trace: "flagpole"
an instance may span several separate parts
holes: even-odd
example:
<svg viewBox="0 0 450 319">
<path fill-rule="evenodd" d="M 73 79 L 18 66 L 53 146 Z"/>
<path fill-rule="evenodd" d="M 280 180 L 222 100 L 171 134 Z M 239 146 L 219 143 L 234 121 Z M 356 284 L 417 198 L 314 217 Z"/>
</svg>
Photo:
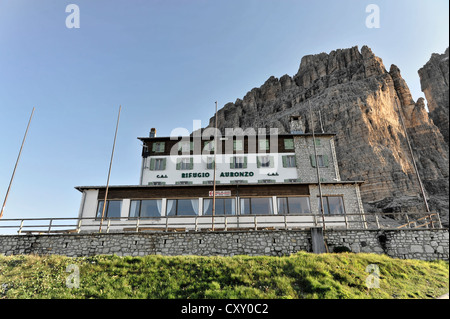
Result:
<svg viewBox="0 0 450 319">
<path fill-rule="evenodd" d="M 214 151 L 214 162 L 213 191 L 213 198 L 212 217 L 212 231 L 216 230 L 215 229 L 214 227 L 215 209 L 216 189 L 216 160 L 217 140 L 217 127 L 218 123 L 217 118 L 217 100 L 215 103 L 215 124 Z"/>
<path fill-rule="evenodd" d="M 119 106 L 118 118 L 117 119 L 116 127 L 113 145 L 110 162 L 108 174 L 106 187 L 105 191 L 105 195 L 104 199 L 103 204 L 101 219 L 99 229 L 100 234 L 102 230 L 102 225 L 104 217 L 106 205 L 107 205 L 107 200 L 109 185 L 110 176 L 115 147 L 116 140 L 119 122 L 121 110 L 121 106 Z"/>
<path fill-rule="evenodd" d="M 15 174 L 22 151 L 28 132 L 29 128 L 35 109 L 34 107 L 33 107 L 31 115 L 29 119 L 27 127 L 25 133 L 17 159 L 14 167 L 13 172 L 4 200 L 0 213 L 0 218 L 2 218 L 4 211 L 4 210 L 6 203 L 11 187 Z"/>
</svg>

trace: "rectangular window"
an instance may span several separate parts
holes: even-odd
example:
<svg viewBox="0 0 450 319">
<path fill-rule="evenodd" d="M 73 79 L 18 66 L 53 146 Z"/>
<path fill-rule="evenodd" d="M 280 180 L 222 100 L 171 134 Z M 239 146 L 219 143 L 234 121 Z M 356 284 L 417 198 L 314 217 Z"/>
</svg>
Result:
<svg viewBox="0 0 450 319">
<path fill-rule="evenodd" d="M 151 158 L 150 161 L 150 170 L 154 171 L 157 170 L 165 170 L 166 166 L 166 159 L 162 158 Z"/>
<path fill-rule="evenodd" d="M 287 183 L 294 183 L 301 182 L 301 180 L 299 179 L 285 179 L 284 182 Z"/>
<path fill-rule="evenodd" d="M 259 141 L 259 149 L 260 151 L 264 151 L 269 150 L 269 140 L 267 139 L 261 139 L 257 140 Z"/>
<path fill-rule="evenodd" d="M 344 204 L 342 196 L 322 196 L 324 207 L 323 211 L 325 215 L 341 215 L 345 214 Z M 320 215 L 322 213 L 321 206 L 321 201 L 319 196 L 318 199 L 319 211 Z"/>
<path fill-rule="evenodd" d="M 270 168 L 274 167 L 274 165 L 273 158 L 270 156 L 258 156 L 257 161 L 257 167 L 260 168 Z"/>
<path fill-rule="evenodd" d="M 258 183 L 276 183 L 276 180 L 268 179 L 264 179 L 262 180 L 258 180 Z"/>
<path fill-rule="evenodd" d="M 215 143 L 215 141 L 213 140 L 211 141 L 205 141 L 204 144 L 204 149 L 202 149 L 206 152 L 210 152 L 214 151 Z"/>
<path fill-rule="evenodd" d="M 191 141 L 182 141 L 178 142 L 178 151 L 184 153 L 191 153 L 189 152 L 193 150 L 193 142 Z"/>
<path fill-rule="evenodd" d="M 232 184 L 245 184 L 249 182 L 246 180 L 233 180 L 229 182 Z"/>
<path fill-rule="evenodd" d="M 326 155 L 317 155 L 318 168 L 319 167 L 328 167 L 328 156 Z M 310 155 L 310 159 L 312 167 L 316 167 L 316 160 L 314 155 Z"/>
<path fill-rule="evenodd" d="M 162 200 L 131 200 L 129 218 L 143 218 L 160 217 L 161 215 Z"/>
<path fill-rule="evenodd" d="M 243 140 L 234 140 L 233 143 L 233 150 L 236 151 L 243 151 L 244 149 L 243 144 Z"/>
<path fill-rule="evenodd" d="M 236 202 L 235 198 L 216 198 L 215 203 L 215 210 L 214 215 L 236 215 Z M 212 215 L 213 199 L 209 198 L 203 200 L 203 215 Z"/>
<path fill-rule="evenodd" d="M 283 156 L 282 159 L 283 163 L 283 167 L 288 168 L 296 167 L 296 159 L 295 155 L 289 155 L 287 156 Z"/>
<path fill-rule="evenodd" d="M 193 158 L 181 158 L 177 159 L 177 165 L 176 169 L 179 170 L 192 170 L 193 168 Z"/>
<path fill-rule="evenodd" d="M 167 183 L 163 182 L 149 182 L 148 185 L 159 186 L 165 185 Z"/>
<path fill-rule="evenodd" d="M 292 139 L 284 139 L 284 146 L 285 150 L 294 150 L 294 140 Z"/>
<path fill-rule="evenodd" d="M 158 153 L 164 152 L 165 150 L 165 142 L 154 142 L 152 145 L 152 151 Z"/>
<path fill-rule="evenodd" d="M 121 213 L 122 201 L 123 200 L 107 200 L 104 214 L 103 218 L 120 218 Z M 104 201 L 102 200 L 98 202 L 97 218 L 101 218 L 102 217 L 103 207 Z"/>
<path fill-rule="evenodd" d="M 316 146 L 320 146 L 321 144 L 321 140 L 316 138 L 315 140 L 315 144 Z"/>
<path fill-rule="evenodd" d="M 198 198 L 194 199 L 171 199 L 167 200 L 167 216 L 193 216 L 198 215 L 199 202 Z"/>
<path fill-rule="evenodd" d="M 247 158 L 245 157 L 233 157 L 231 162 L 230 164 L 230 168 L 233 169 L 240 169 L 247 168 Z"/>
<path fill-rule="evenodd" d="M 272 199 L 271 197 L 268 197 L 264 198 L 241 198 L 240 202 L 241 214 L 242 215 L 246 215 L 250 214 L 257 215 L 269 215 L 273 214 Z"/>
<path fill-rule="evenodd" d="M 178 181 L 174 183 L 177 185 L 190 185 L 194 183 L 191 181 Z"/>
<path fill-rule="evenodd" d="M 307 197 L 286 197 L 282 198 L 277 198 L 278 206 L 278 214 L 282 215 L 285 214 L 311 214 L 310 203 L 309 198 Z"/>
<path fill-rule="evenodd" d="M 214 181 L 212 180 L 208 180 L 210 181 L 203 181 L 203 184 L 213 185 L 214 183 Z M 220 181 L 216 180 L 216 184 L 220 184 Z"/>
</svg>

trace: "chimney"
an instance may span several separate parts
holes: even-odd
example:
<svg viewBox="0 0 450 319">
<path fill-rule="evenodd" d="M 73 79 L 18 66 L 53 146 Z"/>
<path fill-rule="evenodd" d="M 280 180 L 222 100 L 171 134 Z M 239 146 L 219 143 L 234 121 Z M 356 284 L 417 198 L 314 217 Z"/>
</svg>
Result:
<svg viewBox="0 0 450 319">
<path fill-rule="evenodd" d="M 152 137 L 156 137 L 156 129 L 155 128 L 151 128 L 150 132 L 149 137 L 154 138 Z"/>
<path fill-rule="evenodd" d="M 290 128 L 291 134 L 302 134 L 306 131 L 305 130 L 302 120 L 301 122 L 301 116 L 290 116 Z"/>
</svg>

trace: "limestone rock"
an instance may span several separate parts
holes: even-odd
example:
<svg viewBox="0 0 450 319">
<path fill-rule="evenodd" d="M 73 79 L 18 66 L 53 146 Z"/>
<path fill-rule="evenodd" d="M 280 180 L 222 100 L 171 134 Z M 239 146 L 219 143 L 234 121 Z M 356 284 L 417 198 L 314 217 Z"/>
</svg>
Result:
<svg viewBox="0 0 450 319">
<path fill-rule="evenodd" d="M 326 54 L 309 55 L 302 58 L 298 72 L 292 77 L 285 75 L 279 79 L 272 76 L 260 88 L 254 88 L 241 99 L 237 99 L 235 103 L 228 103 L 218 111 L 218 127 L 223 133 L 225 128 L 278 128 L 280 133 L 289 132 L 289 115 L 301 115 L 306 132 L 320 131 L 319 112 L 324 131 L 336 133 L 335 146 L 342 180 L 364 180 L 361 190 L 362 199 L 367 210 L 373 211 L 425 213 L 425 209 L 410 153 L 404 128 L 405 127 L 416 158 L 417 164 L 431 208 L 443 214 L 444 221 L 448 220 L 448 146 L 445 142 L 440 130 L 433 122 L 426 111 L 423 99 L 414 102 L 408 87 L 397 66 L 392 65 L 388 73 L 381 59 L 374 54 L 370 48 L 363 46 L 360 52 L 358 47 L 336 50 Z M 432 88 L 434 81 L 430 81 L 428 92 L 434 92 Z M 309 111 L 310 104 L 313 110 L 313 124 Z M 210 126 L 214 126 L 214 116 L 210 121 Z M 448 93 L 447 95 L 447 120 L 448 118 Z M 448 69 L 447 71 L 447 93 L 448 91 Z M 436 81 L 443 87 L 442 81 Z M 439 101 L 435 96 L 432 101 Z"/>
<path fill-rule="evenodd" d="M 420 78 L 421 88 L 424 93 L 428 103 L 428 107 L 430 112 L 430 116 L 439 128 L 448 146 L 449 143 L 449 51 L 448 47 L 444 54 L 432 54 L 431 59 L 418 71 Z"/>
</svg>

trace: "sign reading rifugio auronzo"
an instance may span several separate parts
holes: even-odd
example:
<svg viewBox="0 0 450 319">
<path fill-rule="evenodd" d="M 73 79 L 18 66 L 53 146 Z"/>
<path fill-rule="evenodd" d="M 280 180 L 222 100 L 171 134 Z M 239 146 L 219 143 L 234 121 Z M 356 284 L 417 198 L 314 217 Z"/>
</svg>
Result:
<svg viewBox="0 0 450 319">
<path fill-rule="evenodd" d="M 254 176 L 254 172 L 221 172 L 219 177 L 252 177 Z M 207 173 L 183 173 L 181 174 L 181 178 L 206 178 L 210 177 L 210 173 L 206 172 Z"/>
</svg>

